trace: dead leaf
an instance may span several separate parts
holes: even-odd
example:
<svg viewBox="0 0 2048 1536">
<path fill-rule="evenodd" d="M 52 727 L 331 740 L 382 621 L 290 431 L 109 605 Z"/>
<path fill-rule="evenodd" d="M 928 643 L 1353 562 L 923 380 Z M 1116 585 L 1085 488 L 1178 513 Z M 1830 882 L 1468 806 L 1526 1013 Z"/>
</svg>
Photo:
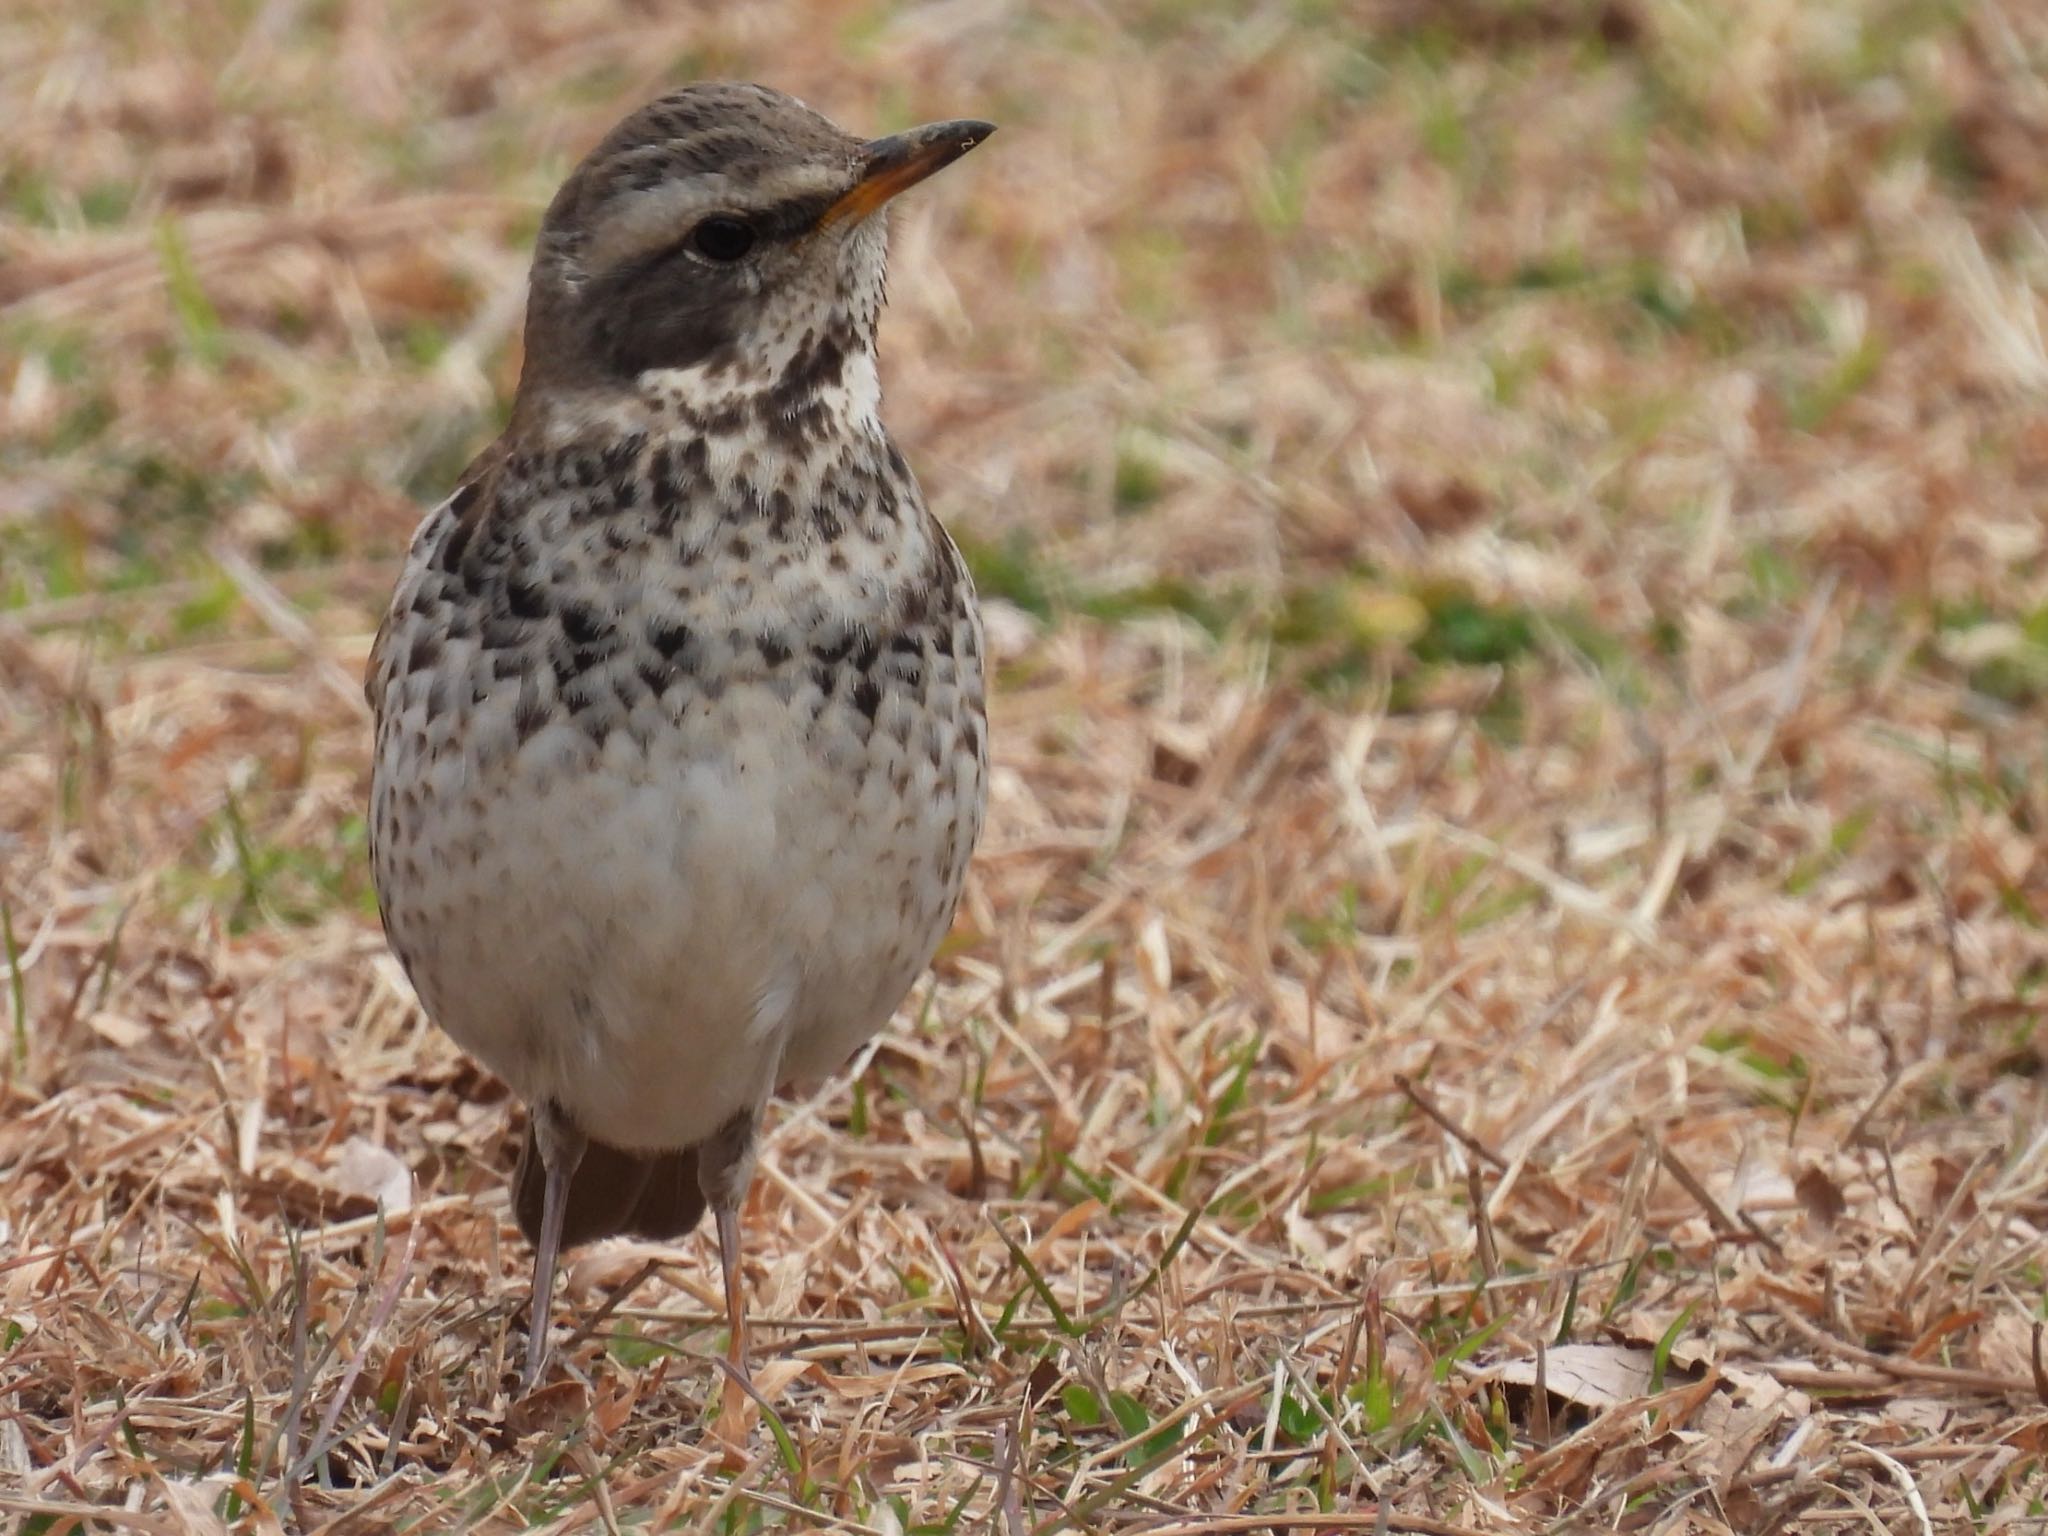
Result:
<svg viewBox="0 0 2048 1536">
<path fill-rule="evenodd" d="M 814 1362 L 787 1358 L 764 1361 L 752 1371 L 752 1381 L 762 1397 L 772 1403 L 779 1401 L 790 1385 L 807 1374 L 819 1370 Z"/>
<path fill-rule="evenodd" d="M 1901 1397 L 1885 1401 L 1880 1410 L 1884 1418 L 1911 1431 L 1917 1436 L 1937 1437 L 1945 1433 L 1955 1416 L 1955 1405 L 1935 1398 L 1919 1397 Z"/>
<path fill-rule="evenodd" d="M 1104 1209 L 1102 1202 L 1090 1196 L 1063 1211 L 1048 1228 L 1046 1232 L 1033 1246 L 1033 1257 L 1042 1263 L 1053 1244 L 1079 1230 L 1095 1219 Z"/>
<path fill-rule="evenodd" d="M 562 1380 L 540 1387 L 512 1403 L 507 1413 L 507 1425 L 517 1434 L 557 1430 L 585 1411 L 588 1399 L 587 1388 L 577 1380 Z"/>
<path fill-rule="evenodd" d="M 1994 1317 L 1976 1334 L 1973 1352 L 1977 1368 L 2007 1377 L 2030 1378 L 2033 1368 L 2032 1323 L 2016 1311 L 2005 1311 Z"/>
<path fill-rule="evenodd" d="M 966 1375 L 959 1365 L 936 1363 L 897 1371 L 884 1371 L 869 1375 L 836 1375 L 823 1372 L 819 1378 L 825 1386 L 843 1398 L 854 1399 L 870 1397 L 935 1380 Z"/>
<path fill-rule="evenodd" d="M 165 1480 L 159 1486 L 167 1511 L 176 1527 L 191 1536 L 228 1536 L 228 1528 L 215 1509 L 218 1490 L 213 1479 L 199 1485 Z"/>
<path fill-rule="evenodd" d="M 137 1050 L 148 1041 L 152 1033 L 150 1025 L 116 1013 L 103 1010 L 93 1014 L 88 1021 L 88 1027 L 103 1039 L 121 1050 Z"/>
<path fill-rule="evenodd" d="M 410 1170 L 395 1154 L 362 1138 L 352 1138 L 340 1150 L 330 1177 L 333 1187 L 345 1194 L 370 1199 L 382 1205 L 387 1215 L 397 1214 L 410 1208 L 413 1202 L 413 1180 Z"/>
<path fill-rule="evenodd" d="M 1588 1408 L 1605 1409 L 1645 1397 L 1650 1393 L 1653 1358 L 1651 1351 L 1617 1344 L 1565 1344 L 1546 1351 L 1545 1383 L 1551 1395 Z M 1536 1385 L 1537 1363 L 1534 1358 L 1505 1362 L 1495 1373 L 1500 1382 L 1532 1388 Z"/>
</svg>

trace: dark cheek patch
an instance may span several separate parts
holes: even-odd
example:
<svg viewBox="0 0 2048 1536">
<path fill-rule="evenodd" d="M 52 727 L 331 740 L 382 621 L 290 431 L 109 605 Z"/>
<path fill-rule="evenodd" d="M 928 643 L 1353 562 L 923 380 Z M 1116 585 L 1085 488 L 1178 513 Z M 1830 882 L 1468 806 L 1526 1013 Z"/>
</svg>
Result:
<svg viewBox="0 0 2048 1536">
<path fill-rule="evenodd" d="M 616 377 L 629 380 L 650 369 L 694 367 L 734 357 L 737 339 L 749 326 L 757 303 L 733 279 L 701 265 L 679 251 L 670 251 L 594 281 L 580 298 L 592 355 Z"/>
</svg>

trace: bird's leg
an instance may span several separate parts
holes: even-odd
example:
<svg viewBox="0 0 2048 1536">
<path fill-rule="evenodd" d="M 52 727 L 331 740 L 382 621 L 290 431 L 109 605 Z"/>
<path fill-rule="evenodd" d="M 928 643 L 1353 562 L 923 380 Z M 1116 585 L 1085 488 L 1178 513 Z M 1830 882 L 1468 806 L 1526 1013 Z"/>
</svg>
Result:
<svg viewBox="0 0 2048 1536">
<path fill-rule="evenodd" d="M 551 1310 L 569 1187 L 588 1144 L 581 1130 L 551 1102 L 542 1102 L 533 1111 L 536 1143 L 545 1173 L 541 1229 L 536 1248 L 530 1307 L 528 1352 L 522 1392 L 529 1392 L 537 1385 L 547 1358 Z"/>
<path fill-rule="evenodd" d="M 729 1327 L 728 1359 L 739 1376 L 748 1377 L 744 1287 L 740 1267 L 741 1223 L 738 1208 L 721 1204 L 715 1211 Z"/>
<path fill-rule="evenodd" d="M 744 1283 L 741 1271 L 741 1206 L 752 1175 L 759 1110 L 750 1108 L 735 1115 L 698 1148 L 700 1188 L 715 1214 L 729 1326 L 728 1360 L 733 1370 L 725 1382 L 720 1424 L 735 1439 L 742 1424 L 746 1397 L 742 1382 L 748 1380 Z"/>
</svg>

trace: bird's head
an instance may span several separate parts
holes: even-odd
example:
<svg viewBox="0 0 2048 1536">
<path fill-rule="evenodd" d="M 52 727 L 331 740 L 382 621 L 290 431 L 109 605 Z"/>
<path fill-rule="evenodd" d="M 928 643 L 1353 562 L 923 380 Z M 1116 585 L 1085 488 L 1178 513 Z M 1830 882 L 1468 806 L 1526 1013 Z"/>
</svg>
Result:
<svg viewBox="0 0 2048 1536">
<path fill-rule="evenodd" d="M 791 97 L 756 85 L 705 84 L 674 91 L 628 116 L 592 151 L 561 188 L 546 213 L 535 256 L 528 319 L 528 377 L 573 384 L 626 384 L 653 370 L 702 370 L 733 385 L 767 383 L 825 343 L 842 350 L 871 350 L 884 290 L 886 235 L 880 212 L 895 195 L 959 158 L 994 131 L 984 121 L 948 121 L 869 142 L 853 137 Z"/>
</svg>

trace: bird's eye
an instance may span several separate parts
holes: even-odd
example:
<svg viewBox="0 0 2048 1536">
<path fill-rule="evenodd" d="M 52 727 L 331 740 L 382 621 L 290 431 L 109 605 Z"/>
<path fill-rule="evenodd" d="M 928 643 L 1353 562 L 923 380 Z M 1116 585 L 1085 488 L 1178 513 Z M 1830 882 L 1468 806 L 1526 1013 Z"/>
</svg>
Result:
<svg viewBox="0 0 2048 1536">
<path fill-rule="evenodd" d="M 704 219 L 696 225 L 691 234 L 691 245 L 698 254 L 713 262 L 726 263 L 738 261 L 751 250 L 756 240 L 756 232 L 745 220 L 731 215 L 714 215 Z"/>
</svg>

